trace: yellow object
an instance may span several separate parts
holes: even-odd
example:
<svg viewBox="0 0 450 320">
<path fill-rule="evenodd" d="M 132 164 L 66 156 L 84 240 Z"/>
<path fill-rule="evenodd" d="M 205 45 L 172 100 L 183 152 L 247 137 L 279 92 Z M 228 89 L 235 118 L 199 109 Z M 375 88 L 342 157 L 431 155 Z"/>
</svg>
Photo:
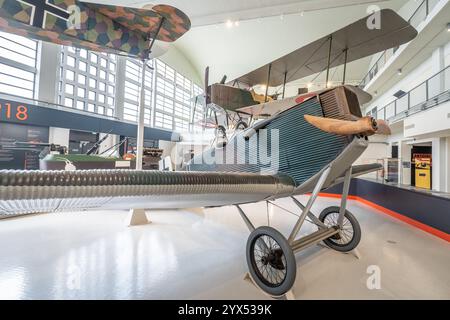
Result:
<svg viewBox="0 0 450 320">
<path fill-rule="evenodd" d="M 417 161 L 416 159 L 416 168 L 415 172 L 416 176 L 415 180 L 416 184 L 416 187 L 421 188 L 427 189 L 431 189 L 431 166 L 429 161 Z"/>
<path fill-rule="evenodd" d="M 258 94 L 253 90 L 249 91 L 251 92 L 253 100 L 260 103 L 271 102 L 275 100 L 273 98 L 269 96 L 267 97 L 267 101 L 265 101 L 266 99 L 265 95 L 262 95 Z"/>
</svg>

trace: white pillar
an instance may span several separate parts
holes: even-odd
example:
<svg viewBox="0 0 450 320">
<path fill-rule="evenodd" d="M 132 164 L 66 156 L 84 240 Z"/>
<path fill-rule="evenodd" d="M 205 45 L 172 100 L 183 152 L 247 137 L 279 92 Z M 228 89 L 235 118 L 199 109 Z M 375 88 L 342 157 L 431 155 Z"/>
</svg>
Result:
<svg viewBox="0 0 450 320">
<path fill-rule="evenodd" d="M 37 99 L 50 103 L 56 103 L 58 94 L 57 90 L 58 86 L 57 85 L 59 76 L 59 72 L 58 68 L 60 59 L 60 47 L 50 43 L 42 42 L 41 46 L 40 55 L 40 63 L 38 63 L 39 72 L 37 81 L 36 85 L 37 91 Z"/>
<path fill-rule="evenodd" d="M 410 145 L 405 141 L 401 141 L 399 144 L 399 155 L 401 159 L 400 164 L 400 171 L 401 179 L 400 183 L 404 185 L 411 185 L 411 167 L 407 168 L 404 167 L 402 163 L 407 162 L 411 163 L 411 156 L 412 146 Z"/>
<path fill-rule="evenodd" d="M 143 160 L 144 137 L 145 125 L 145 83 L 147 64 L 147 59 L 143 63 L 141 82 L 140 102 L 139 109 L 138 129 L 137 136 L 137 145 L 136 170 L 142 170 Z"/>
<path fill-rule="evenodd" d="M 446 191 L 446 177 L 447 173 L 446 162 L 446 138 L 434 138 L 432 141 L 432 189 L 436 191 Z"/>
<path fill-rule="evenodd" d="M 447 172 L 446 173 L 446 188 L 445 192 L 450 193 L 450 137 L 447 137 L 446 140 L 446 152 L 445 167 Z"/>
</svg>

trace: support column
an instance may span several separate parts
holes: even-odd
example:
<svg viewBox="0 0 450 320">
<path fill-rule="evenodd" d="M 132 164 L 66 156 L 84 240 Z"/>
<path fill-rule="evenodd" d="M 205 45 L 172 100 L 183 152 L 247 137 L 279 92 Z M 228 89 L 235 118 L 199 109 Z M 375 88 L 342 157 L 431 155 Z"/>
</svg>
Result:
<svg viewBox="0 0 450 320">
<path fill-rule="evenodd" d="M 147 60 L 143 60 L 143 66 L 141 76 L 141 86 L 139 112 L 138 126 L 137 139 L 137 145 L 136 170 L 142 170 L 143 162 L 144 135 L 145 129 L 145 82 L 147 67 Z"/>
<path fill-rule="evenodd" d="M 446 152 L 445 167 L 447 171 L 446 174 L 446 188 L 445 192 L 450 193 L 450 137 L 447 137 L 446 140 Z"/>
<path fill-rule="evenodd" d="M 438 73 L 445 68 L 445 46 L 442 46 L 438 48 L 432 53 L 432 69 L 433 75 Z M 439 78 L 439 92 L 444 92 L 445 88 L 445 76 L 446 75 L 442 74 Z"/>
<path fill-rule="evenodd" d="M 445 177 L 446 177 L 447 173 L 446 162 L 446 138 L 434 138 L 432 142 L 432 189 L 436 191 L 445 191 L 446 187 L 445 185 L 446 181 Z"/>
<path fill-rule="evenodd" d="M 126 62 L 127 58 L 119 55 L 117 57 L 116 86 L 115 91 L 115 117 L 120 120 L 124 120 L 124 99 L 125 91 L 126 69 Z"/>
<path fill-rule="evenodd" d="M 407 168 L 403 167 L 403 162 L 411 162 L 411 156 L 412 146 L 410 145 L 405 141 L 400 141 L 399 146 L 399 155 L 401 159 L 400 162 L 399 167 L 399 171 L 401 179 L 400 182 L 401 184 L 410 186 L 411 184 L 411 167 Z"/>
<path fill-rule="evenodd" d="M 59 70 L 58 68 L 60 59 L 60 47 L 50 43 L 42 42 L 41 45 L 40 56 L 37 58 L 40 58 L 40 64 L 38 64 L 39 72 L 39 76 L 37 80 L 36 86 L 37 90 L 37 99 L 43 101 L 50 103 L 57 103 L 58 91 L 57 93 L 59 75 L 58 74 Z"/>
</svg>

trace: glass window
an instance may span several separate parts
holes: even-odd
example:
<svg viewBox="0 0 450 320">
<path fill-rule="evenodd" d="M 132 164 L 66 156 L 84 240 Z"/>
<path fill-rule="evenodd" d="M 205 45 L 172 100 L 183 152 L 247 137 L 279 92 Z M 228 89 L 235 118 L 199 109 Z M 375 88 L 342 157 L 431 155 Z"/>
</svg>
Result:
<svg viewBox="0 0 450 320">
<path fill-rule="evenodd" d="M 137 122 L 138 120 L 140 99 L 140 94 L 142 67 L 142 63 L 131 59 L 127 59 L 126 64 L 124 100 L 124 119 L 130 121 Z M 151 126 L 152 94 L 153 90 L 152 86 L 153 82 L 153 70 L 147 67 L 145 83 L 145 108 L 144 112 L 145 116 L 144 124 Z M 152 61 L 147 64 L 152 68 Z"/>
<path fill-rule="evenodd" d="M 75 72 L 71 71 L 72 70 L 67 70 L 66 73 L 66 80 L 73 81 L 74 81 L 75 77 Z"/>
<path fill-rule="evenodd" d="M 65 93 L 69 95 L 73 95 L 74 93 L 74 86 L 69 84 L 66 84 L 65 87 Z"/>
<path fill-rule="evenodd" d="M 78 77 L 78 82 L 79 84 L 84 86 L 85 84 L 86 86 L 86 76 L 79 74 Z"/>
<path fill-rule="evenodd" d="M 110 55 L 92 52 L 82 49 L 76 49 L 69 47 L 61 47 L 61 53 L 62 59 L 60 68 L 65 76 L 59 80 L 65 89 L 64 91 L 59 90 L 59 96 L 58 101 L 64 101 L 64 105 L 81 110 L 92 112 L 96 112 L 103 115 L 113 116 L 115 108 L 115 82 L 116 76 L 115 72 L 116 68 L 109 68 L 110 63 L 116 65 L 116 59 L 114 55 Z"/>
</svg>

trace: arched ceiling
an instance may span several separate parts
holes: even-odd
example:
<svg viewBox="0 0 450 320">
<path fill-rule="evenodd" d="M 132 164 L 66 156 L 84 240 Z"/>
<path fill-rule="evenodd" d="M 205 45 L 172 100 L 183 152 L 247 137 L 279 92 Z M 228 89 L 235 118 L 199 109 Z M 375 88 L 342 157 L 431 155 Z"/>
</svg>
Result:
<svg viewBox="0 0 450 320">
<path fill-rule="evenodd" d="M 251 71 L 296 49 L 345 26 L 367 15 L 367 8 L 372 5 L 377 5 L 381 8 L 387 7 L 397 10 L 408 1 L 404 0 L 372 1 L 368 0 L 304 0 L 298 1 L 282 0 L 165 0 L 158 1 L 154 0 L 155 3 L 169 4 L 177 7 L 187 13 L 192 21 L 193 28 L 173 45 L 186 57 L 198 74 L 199 79 L 203 79 L 204 68 L 210 65 L 211 71 L 210 80 L 217 83 L 225 73 L 229 80 Z M 370 62 L 369 58 L 349 64 L 347 71 L 347 80 L 359 80 L 366 74 Z M 142 7 L 148 1 L 124 0 L 92 0 L 92 2 Z M 342 76 L 342 70 L 331 71 L 336 81 Z M 303 85 L 311 79 L 306 79 L 289 86 L 293 88 Z M 315 81 L 324 82 L 323 76 L 319 76 Z M 225 23 L 229 20 L 234 23 Z"/>
</svg>

